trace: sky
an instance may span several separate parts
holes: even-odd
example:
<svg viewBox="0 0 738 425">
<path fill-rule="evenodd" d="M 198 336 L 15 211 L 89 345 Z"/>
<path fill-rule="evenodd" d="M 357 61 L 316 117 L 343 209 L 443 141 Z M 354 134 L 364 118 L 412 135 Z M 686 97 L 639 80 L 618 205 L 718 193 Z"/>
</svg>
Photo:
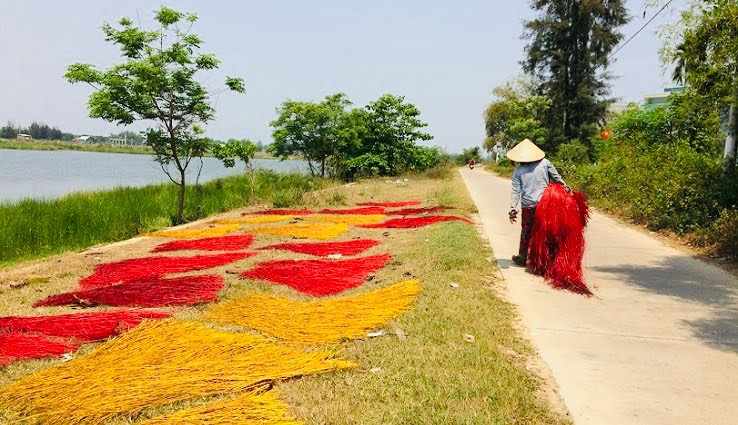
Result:
<svg viewBox="0 0 738 425">
<path fill-rule="evenodd" d="M 213 90 L 221 89 L 226 75 L 244 77 L 247 90 L 246 95 L 226 92 L 215 97 L 216 119 L 207 126 L 207 134 L 215 139 L 244 138 L 271 143 L 270 121 L 275 118 L 275 110 L 285 99 L 318 101 L 328 94 L 344 92 L 359 107 L 387 93 L 405 96 L 406 101 L 416 104 L 435 139 L 425 144 L 440 146 L 452 153 L 481 143 L 484 137 L 483 109 L 493 100 L 491 89 L 520 74 L 520 61 L 524 58 L 523 21 L 534 16 L 525 0 L 393 0 L 353 1 L 346 0 L 172 1 L 118 0 L 114 1 L 70 0 L 0 0 L 0 49 L 4 58 L 0 73 L 0 124 L 10 121 L 25 126 L 36 120 L 72 133 L 105 135 L 125 129 L 100 119 L 89 118 L 86 103 L 91 87 L 71 84 L 62 79 L 67 65 L 80 62 L 106 67 L 120 60 L 119 50 L 105 41 L 99 25 L 128 16 L 145 27 L 151 21 L 152 11 L 162 4 L 200 16 L 192 30 L 205 40 L 203 51 L 214 53 L 222 62 L 220 67 L 203 78 L 204 83 Z M 657 54 L 661 43 L 656 32 L 659 24 L 674 19 L 684 0 L 676 1 L 618 54 L 611 70 L 618 78 L 612 81 L 612 95 L 623 101 L 636 101 L 673 84 L 663 71 Z M 627 0 L 632 21 L 622 29 L 628 38 L 656 12 L 652 8 L 643 19 L 644 0 Z M 140 125 L 129 128 L 137 131 L 146 127 Z"/>
</svg>

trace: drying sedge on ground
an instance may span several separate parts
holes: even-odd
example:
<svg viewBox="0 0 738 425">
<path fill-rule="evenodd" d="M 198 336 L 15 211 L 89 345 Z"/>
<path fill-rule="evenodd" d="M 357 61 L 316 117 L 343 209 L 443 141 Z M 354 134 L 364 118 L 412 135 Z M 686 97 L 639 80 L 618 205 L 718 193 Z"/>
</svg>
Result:
<svg viewBox="0 0 738 425">
<path fill-rule="evenodd" d="M 144 410 L 180 401 L 247 390 L 261 383 L 303 375 L 355 367 L 353 363 L 334 359 L 332 353 L 324 351 L 305 351 L 270 341 L 262 337 L 246 334 L 217 331 L 196 323 L 170 319 L 161 321 L 147 322 L 115 339 L 110 340 L 90 353 L 24 378 L 4 387 L 0 395 L 0 406 L 25 418 L 52 424 L 97 424 L 119 415 L 134 415 Z"/>
<path fill-rule="evenodd" d="M 242 215 L 246 216 L 247 215 L 257 215 L 261 214 L 274 215 L 306 215 L 313 214 L 315 211 L 304 209 L 269 209 L 265 210 L 243 213 Z"/>
<path fill-rule="evenodd" d="M 306 217 L 306 221 L 320 221 L 334 223 L 343 223 L 351 225 L 355 225 L 372 224 L 380 222 L 384 219 L 385 216 L 381 214 L 370 214 L 366 215 L 356 214 L 333 214 L 331 215 L 318 215 Z"/>
<path fill-rule="evenodd" d="M 366 202 L 358 203 L 359 206 L 380 207 L 392 208 L 395 207 L 403 207 L 419 205 L 421 204 L 421 201 L 413 200 L 408 201 L 386 202 Z"/>
<path fill-rule="evenodd" d="M 319 256 L 325 256 L 335 254 L 339 254 L 345 256 L 355 255 L 365 251 L 379 244 L 380 241 L 368 239 L 353 239 L 353 240 L 334 242 L 290 243 L 286 243 L 270 245 L 259 248 L 263 250 L 272 249 L 287 250 L 295 252 Z"/>
<path fill-rule="evenodd" d="M 239 218 L 225 219 L 216 219 L 212 221 L 213 223 L 226 224 L 252 224 L 267 223 L 285 221 L 293 220 L 297 215 L 247 215 Z"/>
<path fill-rule="evenodd" d="M 185 250 L 223 251 L 235 251 L 247 249 L 253 240 L 253 235 L 246 234 L 197 239 L 181 240 L 173 241 L 159 245 L 152 250 L 152 252 L 163 252 Z"/>
<path fill-rule="evenodd" d="M 441 206 L 430 207 L 412 208 L 405 208 L 397 210 L 387 211 L 386 210 L 385 215 L 395 215 L 404 216 L 413 215 L 430 214 L 450 209 L 454 209 L 453 207 L 445 206 L 441 205 Z"/>
<path fill-rule="evenodd" d="M 213 275 L 197 275 L 170 279 L 154 277 L 137 281 L 66 293 L 49 297 L 34 304 L 34 307 L 46 306 L 77 305 L 88 307 L 99 305 L 103 305 L 123 307 L 158 307 L 188 305 L 217 301 L 218 292 L 224 287 L 224 280 L 221 276 Z"/>
<path fill-rule="evenodd" d="M 319 212 L 322 214 L 350 214 L 354 215 L 363 214 L 375 215 L 380 214 L 384 214 L 385 209 L 381 207 L 374 206 L 372 207 L 364 207 L 344 209 L 324 209 Z"/>
<path fill-rule="evenodd" d="M 335 238 L 348 231 L 348 225 L 344 223 L 329 223 L 313 222 L 271 227 L 262 227 L 249 229 L 250 232 L 255 233 L 266 234 L 278 236 L 286 236 L 301 239 L 314 239 L 323 240 Z"/>
<path fill-rule="evenodd" d="M 293 301 L 284 298 L 255 293 L 249 293 L 236 300 L 231 300 L 211 307 L 205 316 L 206 319 L 221 323 L 245 326 L 292 343 L 307 345 L 314 345 L 337 342 L 343 339 L 351 339 L 363 336 L 369 331 L 380 327 L 410 309 L 420 290 L 419 281 L 410 280 L 397 283 L 383 288 L 360 294 L 332 299 L 313 301 Z"/>
<path fill-rule="evenodd" d="M 214 226 L 193 228 L 175 229 L 164 229 L 146 234 L 146 236 L 176 238 L 196 238 L 222 236 L 223 235 L 235 232 L 240 228 L 240 224 L 223 224 Z"/>
<path fill-rule="evenodd" d="M 379 223 L 374 224 L 360 225 L 360 227 L 369 228 L 414 228 L 426 226 L 440 222 L 451 221 L 461 221 L 469 223 L 473 223 L 469 219 L 458 216 L 449 216 L 430 215 L 418 217 L 396 218 Z"/>
<path fill-rule="evenodd" d="M 584 252 L 584 230 L 587 223 L 588 207 L 584 196 L 571 190 L 566 184 L 550 161 L 545 158 L 545 153 L 529 140 L 525 139 L 507 153 L 508 158 L 519 165 L 513 173 L 512 182 L 511 206 L 509 215 L 511 224 L 517 220 L 517 207 L 519 203 L 522 209 L 521 230 L 519 253 L 512 258 L 515 264 L 526 267 L 528 271 L 544 277 L 554 287 L 589 295 L 592 293 L 583 281 L 582 260 Z"/>
<path fill-rule="evenodd" d="M 81 343 L 67 339 L 57 338 L 51 338 L 46 336 L 35 334 L 29 334 L 18 332 L 12 332 L 0 331 L 0 367 L 3 367 L 16 361 L 28 359 L 33 359 L 49 357 L 57 357 L 69 352 L 72 352 L 78 349 Z"/>
<path fill-rule="evenodd" d="M 239 252 L 237 253 L 229 253 L 209 255 L 187 256 L 156 256 L 130 259 L 106 264 L 98 265 L 93 273 L 79 282 L 82 288 L 88 289 L 125 282 L 130 282 L 147 278 L 161 277 L 167 274 L 207 269 L 224 265 L 255 255 L 255 252 Z"/>
<path fill-rule="evenodd" d="M 240 274 L 245 278 L 256 278 L 287 285 L 303 293 L 315 296 L 322 296 L 336 294 L 361 285 L 369 274 L 383 267 L 392 257 L 388 254 L 341 260 L 302 260 L 270 261 L 259 264 L 256 268 Z"/>
<path fill-rule="evenodd" d="M 279 393 L 275 390 L 265 391 L 248 391 L 235 397 L 222 399 L 147 420 L 137 423 L 141 425 L 232 425 L 236 424 L 249 425 L 304 425 L 304 423 L 294 418 L 290 413 L 286 404 L 279 399 Z"/>
</svg>

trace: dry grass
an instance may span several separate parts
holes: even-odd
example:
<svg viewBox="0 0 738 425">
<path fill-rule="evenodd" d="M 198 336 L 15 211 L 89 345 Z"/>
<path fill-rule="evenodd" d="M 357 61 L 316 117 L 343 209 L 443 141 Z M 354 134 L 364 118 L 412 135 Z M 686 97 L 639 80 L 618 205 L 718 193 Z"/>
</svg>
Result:
<svg viewBox="0 0 738 425">
<path fill-rule="evenodd" d="M 528 367 L 533 351 L 515 328 L 516 316 L 515 309 L 502 299 L 502 284 L 493 277 L 497 271 L 491 259 L 492 254 L 468 223 L 449 222 L 418 229 L 362 229 L 354 227 L 336 239 L 371 238 L 381 240 L 381 244 L 366 251 L 366 255 L 391 254 L 395 260 L 378 272 L 370 282 L 344 294 L 354 295 L 381 288 L 398 281 L 414 278 L 420 279 L 423 288 L 411 311 L 387 325 L 386 336 L 340 343 L 337 347 L 341 356 L 361 365 L 358 370 L 305 377 L 280 383 L 278 387 L 294 416 L 310 424 L 568 424 L 540 394 L 541 381 Z M 30 308 L 32 303 L 49 295 L 74 289 L 78 279 L 89 274 L 95 264 L 146 255 L 149 250 L 162 242 L 161 238 L 144 237 L 79 253 L 70 253 L 0 270 L 0 315 L 34 315 L 70 312 L 68 307 Z M 413 179 L 404 185 L 372 180 L 310 193 L 303 200 L 304 205 L 312 207 L 331 205 L 339 197 L 347 206 L 362 201 L 394 201 L 422 198 L 427 205 L 444 204 L 459 207 L 464 215 L 476 211 L 459 177 L 448 180 Z M 263 261 L 314 257 L 287 251 L 268 250 L 233 264 L 201 272 L 220 274 L 226 278 L 226 287 L 220 294 L 221 301 L 239 299 L 243 294 L 257 292 L 301 301 L 310 299 L 285 286 L 238 278 L 237 274 Z M 6 384 L 59 363 L 59 360 L 33 360 L 14 364 L 2 370 L 0 384 Z M 143 417 L 151 417 L 202 403 L 203 398 L 144 411 Z M 204 306 L 174 309 L 179 319 L 202 320 Z M 258 234 L 252 248 L 286 241 L 284 236 Z M 241 210 L 218 216 L 223 219 L 239 219 Z M 98 344 L 85 345 L 76 356 L 93 350 Z M 118 418 L 109 423 L 128 424 L 127 418 Z M 465 342 L 464 334 L 474 335 L 474 342 Z M 0 424 L 10 421 L 0 410 Z M 32 278 L 26 286 L 10 287 L 10 283 L 20 284 Z M 406 339 L 397 337 L 395 329 L 401 329 Z"/>
</svg>

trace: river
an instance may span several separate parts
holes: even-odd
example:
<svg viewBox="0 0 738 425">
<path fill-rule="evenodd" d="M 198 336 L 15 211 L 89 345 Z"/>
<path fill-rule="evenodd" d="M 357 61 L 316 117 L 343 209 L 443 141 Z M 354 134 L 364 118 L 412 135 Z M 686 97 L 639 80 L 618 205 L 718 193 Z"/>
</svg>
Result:
<svg viewBox="0 0 738 425">
<path fill-rule="evenodd" d="M 75 192 L 107 189 L 123 186 L 142 186 L 169 181 L 151 155 L 122 154 L 70 151 L 40 151 L 0 149 L 0 203 L 14 202 L 25 198 L 44 199 L 53 199 Z M 200 183 L 238 173 L 243 171 L 243 165 L 239 161 L 234 168 L 225 168 L 219 160 L 212 158 L 203 158 L 204 163 L 200 177 Z M 282 172 L 308 172 L 305 162 L 290 160 L 257 160 L 253 161 L 256 167 Z M 189 167 L 188 174 L 189 184 L 194 183 L 200 161 L 194 160 Z"/>
</svg>

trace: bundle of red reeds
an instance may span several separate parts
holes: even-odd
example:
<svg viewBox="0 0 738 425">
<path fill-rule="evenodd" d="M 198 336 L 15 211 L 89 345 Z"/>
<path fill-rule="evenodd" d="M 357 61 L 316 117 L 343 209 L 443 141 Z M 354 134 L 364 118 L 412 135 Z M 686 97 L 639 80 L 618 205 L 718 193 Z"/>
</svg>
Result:
<svg viewBox="0 0 738 425">
<path fill-rule="evenodd" d="M 306 215 L 313 214 L 315 211 L 304 209 L 269 209 L 265 210 L 243 213 L 242 215 L 257 215 L 261 214 L 276 215 Z"/>
<path fill-rule="evenodd" d="M 301 243 L 284 243 L 265 246 L 258 249 L 272 249 L 287 250 L 295 252 L 320 256 L 325 256 L 333 254 L 339 254 L 349 256 L 358 254 L 370 248 L 379 244 L 379 241 L 368 239 L 356 239 L 347 241 L 331 242 Z"/>
<path fill-rule="evenodd" d="M 449 216 L 429 215 L 427 216 L 404 218 L 397 218 L 374 224 L 361 225 L 360 227 L 369 228 L 415 228 L 433 224 L 435 223 L 447 221 L 461 221 L 469 223 L 473 223 L 469 219 L 458 216 Z"/>
<path fill-rule="evenodd" d="M 38 302 L 33 306 L 56 306 L 74 304 L 85 306 L 103 305 L 125 307 L 159 307 L 181 305 L 193 305 L 206 302 L 216 302 L 218 292 L 224 287 L 224 281 L 222 277 L 214 275 L 197 275 L 170 279 L 156 277 L 113 285 L 55 295 Z"/>
<path fill-rule="evenodd" d="M 370 215 L 379 214 L 383 214 L 385 210 L 383 207 L 375 206 L 366 207 L 343 209 L 324 209 L 319 212 L 325 214 L 363 214 Z"/>
<path fill-rule="evenodd" d="M 152 252 L 162 252 L 184 250 L 226 251 L 236 251 L 245 249 L 253 242 L 253 235 L 247 234 L 243 235 L 236 235 L 184 240 L 177 240 L 159 245 L 152 250 Z"/>
<path fill-rule="evenodd" d="M 0 367 L 2 367 L 19 360 L 61 356 L 64 353 L 75 351 L 81 343 L 57 338 L 49 338 L 42 335 L 32 334 L 28 334 L 20 332 L 4 332 L 0 331 Z"/>
<path fill-rule="evenodd" d="M 589 210 L 586 199 L 582 194 L 575 191 L 571 196 L 561 184 L 550 184 L 544 193 L 535 211 L 535 219 L 528 252 L 528 270 L 532 273 L 543 276 L 551 286 L 587 295 L 593 295 L 583 280 L 582 260 L 585 247 L 584 231 L 589 217 Z"/>
<path fill-rule="evenodd" d="M 413 200 L 408 201 L 388 202 L 367 202 L 359 203 L 356 205 L 364 206 L 368 206 L 385 207 L 389 208 L 396 207 L 402 207 L 420 205 L 422 201 Z"/>
<path fill-rule="evenodd" d="M 431 207 L 409 208 L 405 208 L 397 210 L 389 211 L 384 212 L 387 215 L 395 215 L 404 216 L 413 215 L 430 214 L 453 208 L 448 206 L 441 205 L 439 206 Z"/>
</svg>

